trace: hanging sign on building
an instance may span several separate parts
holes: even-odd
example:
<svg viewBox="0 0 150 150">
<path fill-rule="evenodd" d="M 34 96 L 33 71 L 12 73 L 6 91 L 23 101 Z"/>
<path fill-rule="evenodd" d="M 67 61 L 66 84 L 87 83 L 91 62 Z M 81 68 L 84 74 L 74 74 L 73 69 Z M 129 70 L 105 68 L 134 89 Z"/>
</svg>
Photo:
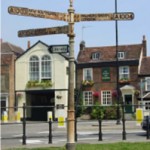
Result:
<svg viewBox="0 0 150 150">
<path fill-rule="evenodd" d="M 102 81 L 106 81 L 104 82 L 110 81 L 110 68 L 109 67 L 106 67 L 102 68 Z"/>
<path fill-rule="evenodd" d="M 68 53 L 69 51 L 69 45 L 53 45 L 49 47 L 49 51 L 52 53 Z"/>
</svg>

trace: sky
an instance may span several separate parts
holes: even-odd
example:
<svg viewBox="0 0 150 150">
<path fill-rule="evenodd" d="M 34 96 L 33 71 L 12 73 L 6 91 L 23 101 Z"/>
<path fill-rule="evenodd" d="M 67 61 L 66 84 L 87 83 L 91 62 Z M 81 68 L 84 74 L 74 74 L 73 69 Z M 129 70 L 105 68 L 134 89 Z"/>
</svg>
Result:
<svg viewBox="0 0 150 150">
<path fill-rule="evenodd" d="M 1 18 L 1 38 L 4 42 L 8 42 L 17 45 L 27 51 L 27 42 L 30 41 L 32 47 L 36 42 L 40 40 L 48 45 L 53 45 L 68 44 L 69 39 L 66 34 L 48 35 L 43 36 L 25 37 L 22 38 L 18 37 L 18 31 L 23 30 L 30 29 L 43 28 L 47 28 L 68 25 L 68 22 L 48 19 L 31 17 L 12 15 L 8 13 L 8 7 L 10 6 L 27 7 L 25 8 L 44 10 L 64 13 L 68 13 L 69 4 L 69 0 L 1 0 L 0 4 L 1 6 L 1 13 L 0 11 Z M 121 45 L 138 44 L 142 43 L 143 35 L 146 35 L 148 56 L 150 56 L 150 16 L 149 18 L 150 10 L 150 0 L 117 0 L 118 12 L 133 12 L 136 17 L 132 20 L 118 21 L 118 44 Z M 116 40 L 115 21 L 91 21 L 83 22 L 83 21 L 75 23 L 75 56 L 76 58 L 79 51 L 79 45 L 82 40 L 84 40 L 86 44 L 86 48 L 87 47 L 114 46 L 116 44 Z M 73 0 L 73 6 L 75 10 L 75 13 L 84 14 L 111 13 L 115 13 L 115 0 Z"/>
</svg>

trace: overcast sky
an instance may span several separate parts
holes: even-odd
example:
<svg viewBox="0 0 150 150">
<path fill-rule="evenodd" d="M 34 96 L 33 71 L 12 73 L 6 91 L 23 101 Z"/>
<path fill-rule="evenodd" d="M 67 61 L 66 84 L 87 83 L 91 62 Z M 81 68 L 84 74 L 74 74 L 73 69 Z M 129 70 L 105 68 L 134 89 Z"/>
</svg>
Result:
<svg viewBox="0 0 150 150">
<path fill-rule="evenodd" d="M 27 49 L 27 41 L 31 40 L 31 45 L 35 44 L 39 40 L 49 45 L 68 44 L 68 39 L 67 35 L 61 35 L 63 34 L 55 35 L 50 35 L 33 37 L 19 38 L 17 35 L 18 31 L 21 30 L 39 28 L 45 28 L 66 25 L 69 23 L 62 21 L 54 20 L 39 18 L 10 15 L 8 12 L 8 6 L 14 6 L 25 7 L 27 8 L 45 10 L 57 12 L 68 13 L 67 10 L 69 7 L 69 0 L 1 0 L 1 38 L 6 41 L 21 47 L 25 50 Z M 130 21 L 118 21 L 118 40 L 119 45 L 126 44 L 138 44 L 142 42 L 143 35 L 145 35 L 147 40 L 148 55 L 150 56 L 150 0 L 118 0 L 118 12 L 133 12 L 135 16 L 134 20 Z M 86 46 L 89 47 L 106 46 L 110 46 L 115 45 L 116 41 L 115 40 L 115 21 L 93 21 L 91 22 L 81 22 L 75 23 L 75 55 L 77 56 L 79 49 L 79 45 L 82 39 L 86 42 Z M 74 0 L 74 5 L 75 13 L 85 14 L 102 13 L 115 13 L 115 0 Z"/>
</svg>

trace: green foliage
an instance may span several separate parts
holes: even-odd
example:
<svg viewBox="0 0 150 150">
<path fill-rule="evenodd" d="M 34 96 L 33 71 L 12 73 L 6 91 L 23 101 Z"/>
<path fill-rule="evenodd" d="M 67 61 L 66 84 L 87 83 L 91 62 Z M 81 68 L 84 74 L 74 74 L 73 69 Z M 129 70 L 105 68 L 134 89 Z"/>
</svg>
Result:
<svg viewBox="0 0 150 150">
<path fill-rule="evenodd" d="M 117 117 L 117 107 L 111 106 L 109 106 L 105 108 L 105 112 L 103 113 L 105 113 L 104 118 L 107 119 L 116 119 Z"/>
<path fill-rule="evenodd" d="M 48 87 L 52 87 L 52 83 L 51 80 L 43 80 L 39 81 L 28 81 L 26 85 L 27 88 L 38 87 L 47 88 Z"/>
<path fill-rule="evenodd" d="M 96 102 L 94 106 L 93 105 L 92 110 L 91 117 L 94 119 L 103 119 L 104 115 L 104 107 L 100 107 L 99 102 Z"/>
</svg>

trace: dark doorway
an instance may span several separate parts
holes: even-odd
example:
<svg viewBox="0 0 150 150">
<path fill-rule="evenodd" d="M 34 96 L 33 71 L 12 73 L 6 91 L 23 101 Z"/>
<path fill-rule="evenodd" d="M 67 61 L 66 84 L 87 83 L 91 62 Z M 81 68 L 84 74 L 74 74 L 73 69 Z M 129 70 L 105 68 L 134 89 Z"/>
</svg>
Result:
<svg viewBox="0 0 150 150">
<path fill-rule="evenodd" d="M 48 111 L 52 111 L 54 116 L 54 90 L 53 92 L 51 91 L 44 92 L 42 91 L 37 91 L 39 92 L 34 92 L 30 93 L 31 101 L 31 120 L 36 121 L 47 121 L 47 113 Z"/>
<path fill-rule="evenodd" d="M 132 113 L 132 95 L 125 95 L 125 112 L 128 113 Z"/>
</svg>

